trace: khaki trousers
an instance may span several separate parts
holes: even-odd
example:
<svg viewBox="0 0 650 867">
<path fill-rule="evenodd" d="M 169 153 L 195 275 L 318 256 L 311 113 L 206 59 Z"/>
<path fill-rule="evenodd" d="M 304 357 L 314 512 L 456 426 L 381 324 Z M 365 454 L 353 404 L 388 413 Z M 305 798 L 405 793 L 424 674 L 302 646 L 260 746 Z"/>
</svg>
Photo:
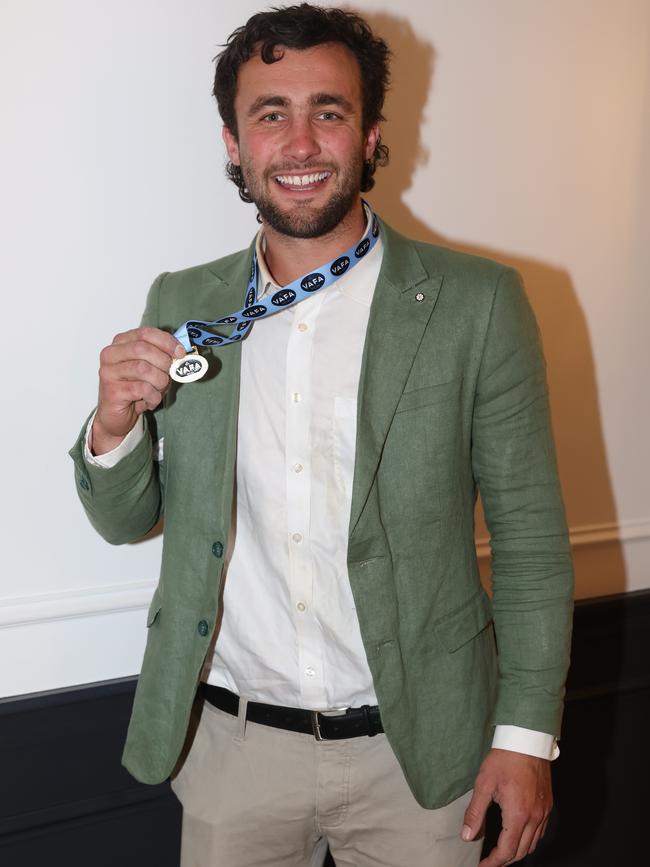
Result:
<svg viewBox="0 0 650 867">
<path fill-rule="evenodd" d="M 329 845 L 337 867 L 477 867 L 482 842 L 465 843 L 459 837 L 471 792 L 439 810 L 426 810 L 416 803 L 385 735 L 318 742 L 312 736 L 245 722 L 245 701 L 241 699 L 239 719 L 217 709 L 207 702 L 195 704 L 195 735 L 184 761 L 171 784 L 183 807 L 181 867 L 321 867 Z"/>
</svg>

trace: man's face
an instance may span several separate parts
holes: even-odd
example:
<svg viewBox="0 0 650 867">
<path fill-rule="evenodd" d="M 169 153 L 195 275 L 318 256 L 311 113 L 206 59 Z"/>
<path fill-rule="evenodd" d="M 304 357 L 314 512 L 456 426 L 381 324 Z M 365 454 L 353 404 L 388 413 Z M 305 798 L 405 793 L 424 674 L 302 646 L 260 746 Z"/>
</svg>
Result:
<svg viewBox="0 0 650 867">
<path fill-rule="evenodd" d="M 265 64 L 258 55 L 243 64 L 239 72 L 235 102 L 237 136 L 224 127 L 224 139 L 230 160 L 241 167 L 247 188 L 264 221 L 277 232 L 294 237 L 318 237 L 332 231 L 357 204 L 364 160 L 372 155 L 379 134 L 376 124 L 364 135 L 362 127 L 362 107 L 360 73 L 357 61 L 348 49 L 335 42 L 303 50 L 285 49 L 282 59 L 272 64 Z"/>
</svg>

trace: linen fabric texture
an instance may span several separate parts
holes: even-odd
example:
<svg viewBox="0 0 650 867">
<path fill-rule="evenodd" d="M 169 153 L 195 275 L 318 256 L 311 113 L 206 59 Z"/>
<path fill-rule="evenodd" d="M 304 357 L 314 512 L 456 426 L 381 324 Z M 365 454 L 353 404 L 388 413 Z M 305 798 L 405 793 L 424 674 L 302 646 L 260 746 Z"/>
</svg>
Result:
<svg viewBox="0 0 650 867">
<path fill-rule="evenodd" d="M 384 256 L 370 311 L 359 386 L 356 449 L 348 548 L 348 572 L 363 642 L 388 739 L 417 801 L 429 809 L 443 806 L 469 790 L 497 723 L 559 735 L 569 650 L 572 603 L 571 556 L 552 439 L 544 364 L 537 327 L 517 272 L 497 263 L 406 239 L 382 223 Z M 157 412 L 146 415 L 147 434 L 130 454 L 110 470 L 86 465 L 83 458 L 84 428 L 72 450 L 79 496 L 93 525 L 110 543 L 127 543 L 143 536 L 165 514 L 165 535 L 160 581 L 147 615 L 148 639 L 123 758 L 124 765 L 141 781 L 156 784 L 170 775 L 183 746 L 194 696 L 216 621 L 222 563 L 211 553 L 215 539 L 227 546 L 234 483 L 241 346 L 233 345 L 223 352 L 213 351 L 208 376 L 201 384 L 171 389 Z M 213 321 L 241 305 L 251 267 L 252 247 L 214 262 L 157 278 L 150 291 L 142 323 L 170 330 L 191 317 Z M 489 599 L 480 585 L 474 542 L 474 504 L 479 488 L 491 538 L 493 598 Z M 152 460 L 153 442 L 165 437 L 164 461 Z"/>
</svg>

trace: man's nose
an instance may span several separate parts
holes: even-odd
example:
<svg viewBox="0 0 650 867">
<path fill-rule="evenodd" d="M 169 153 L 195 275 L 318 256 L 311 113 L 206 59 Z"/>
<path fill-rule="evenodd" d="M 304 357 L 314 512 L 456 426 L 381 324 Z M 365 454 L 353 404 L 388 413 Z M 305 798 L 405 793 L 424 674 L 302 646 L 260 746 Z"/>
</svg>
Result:
<svg viewBox="0 0 650 867">
<path fill-rule="evenodd" d="M 305 162 L 312 158 L 320 153 L 320 146 L 313 128 L 308 120 L 296 119 L 291 125 L 287 139 L 283 149 L 283 155 L 298 162 Z"/>
</svg>

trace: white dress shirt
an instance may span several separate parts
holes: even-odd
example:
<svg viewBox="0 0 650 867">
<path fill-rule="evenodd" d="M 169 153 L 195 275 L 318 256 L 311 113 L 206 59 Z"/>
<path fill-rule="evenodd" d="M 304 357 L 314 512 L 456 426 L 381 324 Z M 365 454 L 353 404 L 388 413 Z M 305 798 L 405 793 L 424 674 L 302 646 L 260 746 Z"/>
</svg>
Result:
<svg viewBox="0 0 650 867">
<path fill-rule="evenodd" d="M 347 570 L 347 546 L 355 452 L 357 396 L 366 326 L 383 253 L 381 238 L 371 252 L 339 280 L 310 297 L 255 324 L 242 346 L 236 482 L 232 530 L 225 560 L 222 622 L 212 658 L 207 660 L 202 679 L 257 702 L 321 710 L 378 703 L 363 646 Z M 559 753 L 553 736 L 514 726 L 496 726 L 493 746 L 551 759 Z M 87 443 L 86 460 L 109 468 L 136 446 L 144 431 L 140 422 L 113 452 L 93 458 Z M 262 231 L 256 240 L 259 266 L 259 298 L 278 289 L 264 263 Z"/>
</svg>

